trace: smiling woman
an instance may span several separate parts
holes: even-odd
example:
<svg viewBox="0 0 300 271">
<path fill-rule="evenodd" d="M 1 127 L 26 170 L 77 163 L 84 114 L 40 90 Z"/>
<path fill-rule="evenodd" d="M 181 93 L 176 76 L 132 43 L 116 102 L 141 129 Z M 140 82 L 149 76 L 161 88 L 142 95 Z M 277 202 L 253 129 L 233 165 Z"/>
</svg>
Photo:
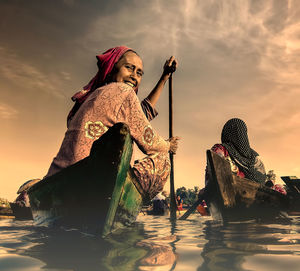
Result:
<svg viewBox="0 0 300 271">
<path fill-rule="evenodd" d="M 112 72 L 112 81 L 117 82 L 123 82 L 135 89 L 137 89 L 141 81 L 143 74 L 144 74 L 143 69 L 143 64 L 141 59 L 135 52 L 131 51 L 127 51 L 116 64 L 115 67 Z"/>
<path fill-rule="evenodd" d="M 170 164 L 168 152 L 176 153 L 178 137 L 173 137 L 167 140 L 160 137 L 158 133 L 154 130 L 149 122 L 158 114 L 154 108 L 165 83 L 168 79 L 170 75 L 170 67 L 174 61 L 177 65 L 177 61 L 172 57 L 166 61 L 161 78 L 146 99 L 140 104 L 136 94 L 143 75 L 143 64 L 141 58 L 132 49 L 123 46 L 110 49 L 101 55 L 97 55 L 99 72 L 96 75 L 83 90 L 76 93 L 72 98 L 75 104 L 68 116 L 68 128 L 60 149 L 56 157 L 54 158 L 46 177 L 50 176 L 88 156 L 90 152 L 93 142 L 99 138 L 111 127 L 119 122 L 125 123 L 129 126 L 131 136 L 138 146 L 147 156 L 141 160 L 135 162 L 133 166 L 133 170 L 142 187 L 144 193 L 151 198 L 161 191 L 168 178 L 170 169 Z"/>
</svg>

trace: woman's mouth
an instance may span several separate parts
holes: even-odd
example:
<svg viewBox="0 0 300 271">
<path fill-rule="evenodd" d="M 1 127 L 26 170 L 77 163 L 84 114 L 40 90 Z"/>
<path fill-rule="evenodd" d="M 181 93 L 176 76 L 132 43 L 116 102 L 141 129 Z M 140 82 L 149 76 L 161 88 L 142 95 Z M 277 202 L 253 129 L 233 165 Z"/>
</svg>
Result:
<svg viewBox="0 0 300 271">
<path fill-rule="evenodd" d="M 136 84 L 131 83 L 133 82 L 125 81 L 125 83 L 133 88 L 137 87 L 134 85 Z"/>
</svg>

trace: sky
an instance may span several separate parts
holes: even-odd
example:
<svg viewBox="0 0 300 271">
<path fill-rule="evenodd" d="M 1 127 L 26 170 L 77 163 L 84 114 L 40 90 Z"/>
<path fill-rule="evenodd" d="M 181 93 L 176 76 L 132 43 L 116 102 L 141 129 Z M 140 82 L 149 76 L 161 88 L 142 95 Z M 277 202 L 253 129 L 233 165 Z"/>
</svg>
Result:
<svg viewBox="0 0 300 271">
<path fill-rule="evenodd" d="M 222 127 L 227 120 L 235 116 L 246 121 L 251 147 L 260 154 L 267 170 L 273 169 L 280 183 L 280 176 L 300 176 L 300 150 L 298 142 L 300 135 L 300 6 L 297 0 L 208 0 L 204 1 L 190 0 L 109 0 L 44 0 L 8 1 L 0 0 L 0 121 L 1 125 L 0 156 L 0 196 L 13 201 L 20 185 L 30 179 L 44 177 L 53 158 L 57 153 L 66 130 L 66 117 L 72 106 L 71 96 L 85 85 L 95 75 L 97 68 L 95 56 L 114 46 L 125 45 L 134 49 L 142 58 L 145 72 L 138 95 L 141 100 L 151 91 L 159 78 L 165 60 L 174 54 L 180 65 L 173 77 L 174 134 L 182 138 L 174 161 L 175 177 L 175 187 L 203 187 L 206 161 L 206 150 L 219 143 Z M 168 139 L 168 89 L 167 84 L 156 107 L 160 114 L 151 124 L 164 138 Z"/>
</svg>

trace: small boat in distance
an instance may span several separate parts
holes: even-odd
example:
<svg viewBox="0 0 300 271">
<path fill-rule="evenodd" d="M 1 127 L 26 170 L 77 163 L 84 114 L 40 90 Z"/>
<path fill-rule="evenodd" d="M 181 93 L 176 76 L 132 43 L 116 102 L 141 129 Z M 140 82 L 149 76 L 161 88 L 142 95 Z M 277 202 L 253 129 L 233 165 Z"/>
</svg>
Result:
<svg viewBox="0 0 300 271">
<path fill-rule="evenodd" d="M 288 211 L 288 214 L 292 216 L 299 216 L 300 214 L 300 179 L 295 176 L 282 176 L 281 178 L 285 183 L 287 187 L 287 194 L 290 198 L 290 207 Z"/>
<path fill-rule="evenodd" d="M 22 206 L 21 206 L 17 203 L 15 203 L 11 202 L 10 205 L 13 215 L 14 216 L 16 220 L 32 220 L 33 218 L 32 214 L 31 209 L 30 207 Z"/>
<path fill-rule="evenodd" d="M 290 204 L 289 197 L 278 192 L 270 188 L 251 180 L 234 175 L 231 170 L 230 165 L 227 161 L 212 151 L 208 150 L 207 153 L 207 158 L 210 177 L 210 181 L 205 198 L 206 203 L 213 218 L 224 222 L 250 220 L 252 219 L 259 220 L 273 220 L 282 218 L 287 219 L 287 212 Z"/>
<path fill-rule="evenodd" d="M 104 237 L 116 229 L 126 226 L 134 222 L 142 207 L 143 197 L 142 191 L 130 167 L 130 162 L 132 154 L 132 141 L 129 128 L 126 124 L 118 123 L 112 127 L 103 135 L 93 143 L 89 156 L 51 176 L 44 179 L 32 186 L 28 192 L 35 225 L 50 226 L 62 226 L 66 228 L 75 228 L 89 233 L 101 235 Z"/>
<path fill-rule="evenodd" d="M 13 219 L 14 217 L 13 213 L 11 209 L 12 208 L 6 207 L 4 207 L 0 206 L 0 219 L 7 219 L 7 218 L 11 219 L 9 218 Z"/>
</svg>

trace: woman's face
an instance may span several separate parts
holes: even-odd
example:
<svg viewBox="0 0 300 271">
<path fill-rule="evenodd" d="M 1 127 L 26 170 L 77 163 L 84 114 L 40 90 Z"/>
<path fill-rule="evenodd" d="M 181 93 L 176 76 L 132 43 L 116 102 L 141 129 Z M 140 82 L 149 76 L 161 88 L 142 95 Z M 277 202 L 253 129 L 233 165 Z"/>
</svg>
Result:
<svg viewBox="0 0 300 271">
<path fill-rule="evenodd" d="M 116 67 L 116 73 L 112 76 L 112 81 L 117 82 L 122 82 L 130 86 L 135 89 L 138 88 L 138 87 L 140 83 L 144 72 L 143 71 L 143 64 L 141 58 L 133 52 L 131 51 L 127 51 L 116 64 L 115 69 Z"/>
</svg>

